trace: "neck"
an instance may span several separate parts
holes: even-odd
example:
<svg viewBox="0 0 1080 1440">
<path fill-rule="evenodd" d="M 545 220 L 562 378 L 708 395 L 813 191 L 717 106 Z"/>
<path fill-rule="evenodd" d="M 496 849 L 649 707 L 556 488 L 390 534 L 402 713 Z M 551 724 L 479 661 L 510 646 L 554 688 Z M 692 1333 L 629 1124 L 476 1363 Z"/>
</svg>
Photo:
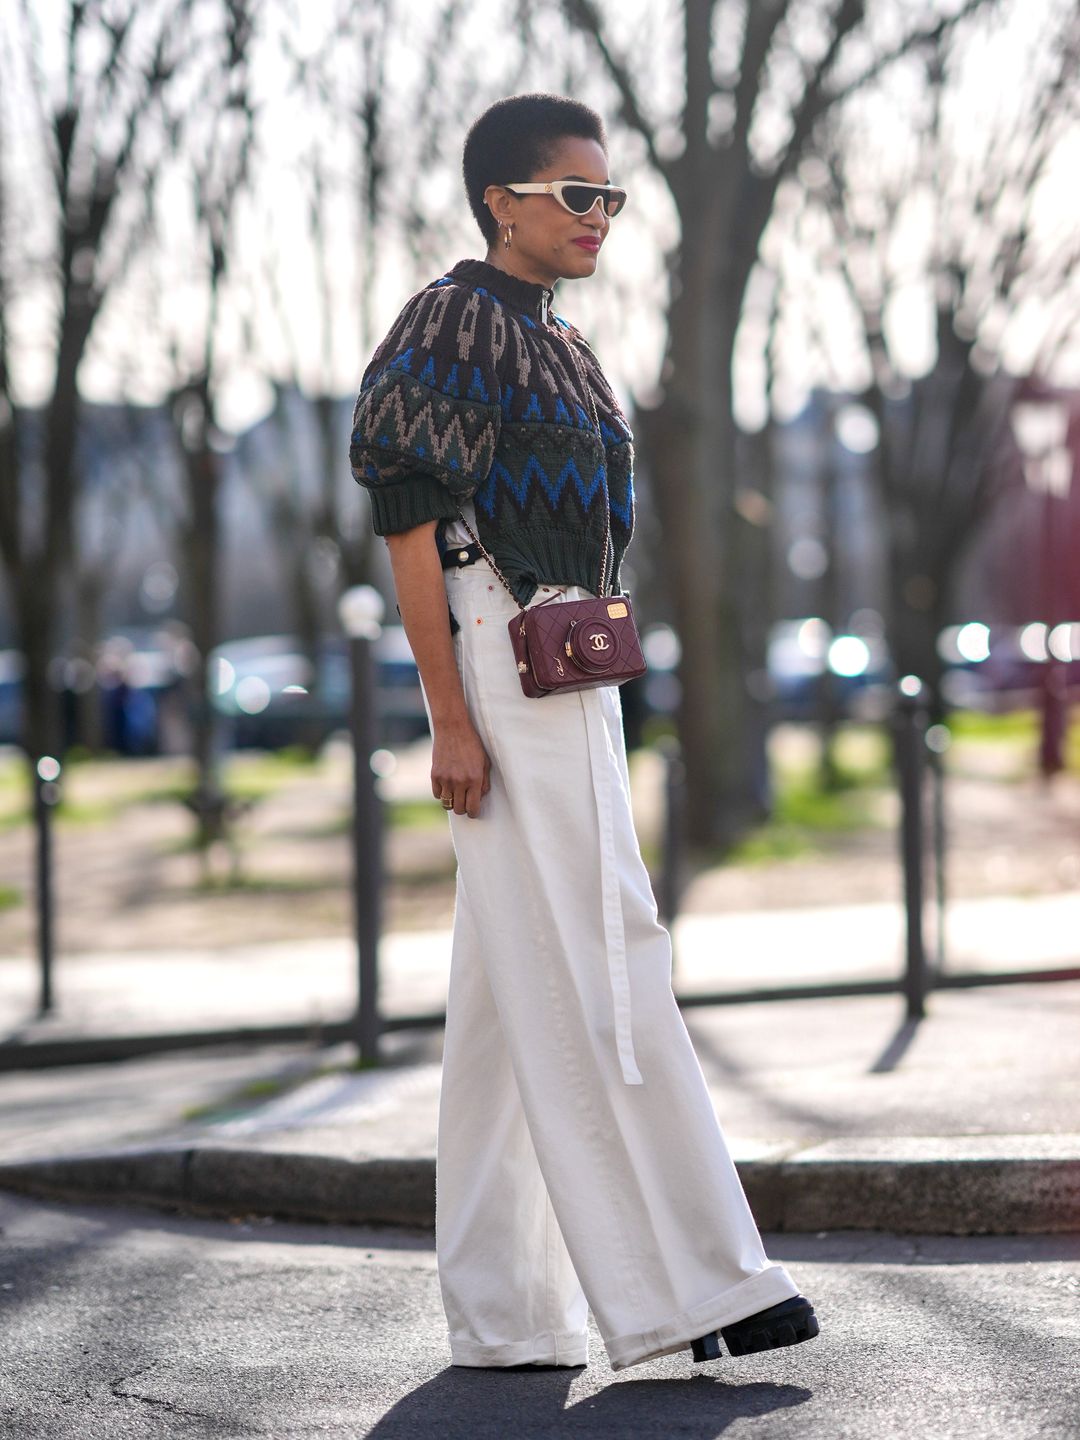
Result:
<svg viewBox="0 0 1080 1440">
<path fill-rule="evenodd" d="M 485 258 L 487 263 L 513 277 L 528 283 L 538 284 L 552 290 L 560 276 L 522 259 L 511 251 L 507 252 L 506 247 L 500 244 L 489 249 Z"/>
</svg>

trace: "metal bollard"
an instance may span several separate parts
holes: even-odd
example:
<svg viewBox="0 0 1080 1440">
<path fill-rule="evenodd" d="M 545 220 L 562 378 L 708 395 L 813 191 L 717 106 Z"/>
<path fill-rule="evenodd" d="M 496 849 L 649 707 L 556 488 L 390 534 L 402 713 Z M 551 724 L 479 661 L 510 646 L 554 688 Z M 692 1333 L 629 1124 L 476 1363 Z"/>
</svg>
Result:
<svg viewBox="0 0 1080 1440">
<path fill-rule="evenodd" d="M 377 666 L 373 643 L 380 633 L 384 601 L 373 587 L 361 584 L 344 592 L 339 600 L 339 616 L 348 639 L 352 679 L 351 708 L 354 793 L 353 818 L 353 871 L 358 970 L 358 998 L 355 1019 L 355 1032 L 360 1063 L 373 1065 L 379 1062 L 382 1025 L 378 1002 L 379 946 L 383 876 L 383 808 L 371 759 L 378 745 Z"/>
<path fill-rule="evenodd" d="M 929 986 L 924 934 L 924 878 L 923 797 L 926 753 L 925 736 L 927 719 L 923 699 L 925 686 L 917 676 L 907 675 L 900 680 L 892 722 L 901 806 L 900 836 L 906 920 L 906 959 L 904 983 L 908 1020 L 921 1019 L 925 1016 L 925 1001 Z"/>
<path fill-rule="evenodd" d="M 944 754 L 952 740 L 947 724 L 939 723 L 930 726 L 925 735 L 926 755 L 931 780 L 934 887 L 936 938 L 932 979 L 934 983 L 944 973 L 946 962 L 947 877 L 946 873 L 947 829 L 945 806 L 945 781 Z"/>
<path fill-rule="evenodd" d="M 44 1016 L 52 1011 L 54 1002 L 52 977 L 53 967 L 53 903 L 51 811 L 59 803 L 61 766 L 59 761 L 51 756 L 40 756 L 34 768 L 34 813 L 37 839 L 36 856 L 36 879 L 38 922 L 38 947 L 40 976 L 39 1015 Z"/>
</svg>

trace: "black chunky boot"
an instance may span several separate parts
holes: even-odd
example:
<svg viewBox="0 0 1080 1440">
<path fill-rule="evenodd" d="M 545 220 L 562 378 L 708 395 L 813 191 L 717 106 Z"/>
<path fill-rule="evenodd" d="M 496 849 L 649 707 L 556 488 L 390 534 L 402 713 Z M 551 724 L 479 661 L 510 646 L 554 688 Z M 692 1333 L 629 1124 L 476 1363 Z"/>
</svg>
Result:
<svg viewBox="0 0 1080 1440">
<path fill-rule="evenodd" d="M 735 1356 L 792 1345 L 816 1337 L 820 1328 L 812 1303 L 801 1294 L 722 1328 L 720 1332 L 730 1354 Z M 719 1337 L 715 1331 L 692 1342 L 691 1348 L 694 1362 L 699 1363 L 720 1357 Z"/>
</svg>

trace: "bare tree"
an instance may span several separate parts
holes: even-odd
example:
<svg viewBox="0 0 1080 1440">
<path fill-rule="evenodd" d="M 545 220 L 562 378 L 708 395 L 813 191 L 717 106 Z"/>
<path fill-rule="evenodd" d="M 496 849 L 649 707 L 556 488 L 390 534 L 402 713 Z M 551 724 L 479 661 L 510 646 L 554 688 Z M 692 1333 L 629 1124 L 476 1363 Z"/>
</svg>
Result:
<svg viewBox="0 0 1080 1440">
<path fill-rule="evenodd" d="M 278 530 L 284 541 L 291 511 L 294 543 L 299 540 L 303 554 L 289 567 L 295 579 L 297 612 L 306 646 L 313 651 L 319 620 L 310 586 L 310 554 L 336 557 L 340 578 L 347 585 L 371 579 L 373 539 L 368 530 L 346 522 L 342 514 L 343 487 L 342 409 L 336 381 L 335 357 L 343 330 L 357 330 L 364 339 L 370 334 L 379 255 L 378 237 L 388 210 L 383 182 L 389 165 L 383 122 L 388 87 L 387 58 L 394 26 L 393 0 L 345 1 L 329 26 L 322 44 L 306 58 L 286 33 L 285 48 L 296 67 L 302 91 L 313 111 L 332 122 L 316 129 L 310 138 L 304 178 L 298 177 L 297 197 L 307 210 L 310 261 L 313 269 L 317 336 L 314 354 L 304 355 L 289 322 L 287 300 L 282 288 L 280 256 L 271 257 L 267 270 L 270 294 L 286 345 L 286 371 L 276 384 L 279 400 L 274 417 L 287 435 L 290 411 L 280 403 L 283 383 L 302 390 L 302 376 L 307 375 L 314 426 L 316 484 L 312 494 L 294 477 L 277 495 Z M 354 230 L 359 291 L 342 307 L 340 277 L 335 275 L 330 227 L 344 216 Z M 345 165 L 334 164 L 344 138 L 348 147 Z M 295 443 L 287 451 L 299 460 L 300 448 Z M 335 136 L 335 144 L 327 145 L 327 130 Z"/>
<path fill-rule="evenodd" d="M 210 655 L 220 636 L 220 582 L 222 449 L 214 409 L 219 370 L 218 353 L 225 283 L 234 245 L 238 206 L 248 189 L 255 117 L 250 78 L 257 6 L 253 0 L 221 0 L 199 113 L 189 121 L 179 116 L 174 127 L 182 160 L 190 179 L 197 239 L 201 250 L 203 316 L 184 316 L 183 329 L 172 337 L 171 350 L 175 379 L 168 397 L 184 476 L 185 504 L 178 532 L 182 593 L 196 658 L 191 680 L 196 787 L 189 803 L 197 818 L 199 846 L 205 861 L 210 844 L 226 834 L 229 804 L 220 779 L 219 721 L 211 699 Z"/>
<path fill-rule="evenodd" d="M 321 119 L 308 136 L 302 167 L 289 186 L 290 203 L 302 205 L 307 218 L 305 260 L 311 265 L 313 301 L 302 336 L 292 320 L 287 265 L 270 240 L 264 259 L 262 290 L 277 324 L 283 360 L 276 366 L 274 422 L 282 442 L 274 472 L 262 477 L 271 491 L 271 517 L 286 575 L 291 579 L 300 634 L 313 660 L 317 631 L 326 618 L 312 589 L 312 573 L 335 561 L 341 587 L 377 580 L 377 538 L 365 520 L 367 498 L 349 476 L 344 436 L 352 400 L 343 408 L 340 396 L 340 356 L 354 343 L 362 363 L 374 348 L 386 306 L 378 304 L 392 270 L 396 289 L 401 286 L 401 250 L 408 255 L 405 286 L 425 283 L 445 257 L 446 238 L 462 231 L 460 192 L 441 183 L 459 172 L 460 126 L 477 100 L 475 72 L 459 52 L 472 33 L 466 0 L 448 0 L 421 28 L 396 0 L 343 0 L 319 44 L 305 51 L 286 29 L 283 44 L 309 112 Z M 507 46 L 500 71 L 484 77 L 493 97 L 517 83 L 528 54 L 524 43 Z M 352 236 L 353 262 L 348 272 L 338 270 L 342 227 Z M 288 396 L 293 390 L 306 396 L 314 426 Z M 416 76 L 404 85 L 398 77 L 406 51 Z M 276 198 L 268 192 L 265 201 L 268 218 Z M 314 469 L 313 486 L 302 472 Z"/>
<path fill-rule="evenodd" d="M 120 404 L 83 415 L 80 425 L 78 466 L 81 481 L 75 498 L 74 537 L 72 572 L 73 613 L 68 637 L 72 658 L 68 668 L 67 688 L 72 691 L 76 713 L 75 730 L 82 744 L 92 752 L 101 752 L 106 740 L 96 669 L 104 636 L 104 610 L 125 548 L 134 528 L 133 519 L 143 498 L 157 489 L 157 466 L 151 449 L 153 436 L 145 414 L 131 404 Z"/>
<path fill-rule="evenodd" d="M 683 84 L 673 112 L 661 112 L 651 96 L 666 93 L 648 53 L 632 55 L 616 38 L 615 12 L 594 0 L 559 0 L 569 22 L 591 38 L 617 96 L 619 120 L 642 139 L 651 169 L 665 182 L 679 217 L 680 236 L 669 258 L 670 284 L 667 343 L 657 407 L 636 414 L 670 563 L 667 579 L 682 643 L 680 732 L 688 771 L 688 835 L 694 844 L 727 843 L 764 808 L 754 780 L 763 774 L 763 726 L 744 679 L 762 660 L 748 649 L 747 621 L 760 606 L 759 587 L 748 591 L 743 556 L 761 546 L 755 530 L 767 512 L 739 483 L 736 427 L 732 411 L 732 362 L 744 296 L 780 182 L 806 152 L 818 123 L 831 108 L 881 75 L 901 54 L 942 45 L 958 19 L 980 8 L 987 0 L 966 0 L 945 16 L 917 11 L 914 24 L 875 25 L 862 0 L 815 4 L 784 0 L 748 4 L 725 0 L 684 0 L 678 52 Z"/>
<path fill-rule="evenodd" d="M 4 163 L 18 149 L 25 169 L 43 177 L 26 213 L 15 214 L 8 176 L 0 177 L 0 546 L 25 667 L 24 747 L 31 764 L 60 743 L 58 708 L 47 678 L 62 613 L 71 606 L 75 548 L 73 522 L 78 485 L 76 442 L 79 414 L 78 374 L 92 332 L 108 296 L 143 234 L 140 209 L 123 202 L 151 189 L 162 137 L 161 101 L 186 61 L 185 25 L 191 2 L 139 6 L 67 0 L 59 65 L 48 70 L 37 15 L 28 0 L 6 9 L 0 39 L 4 83 L 0 110 Z M 15 299 L 28 291 L 42 300 L 41 312 L 52 316 L 45 342 L 51 368 L 39 432 L 19 421 L 27 402 L 16 373 Z M 25 157 L 30 152 L 42 163 L 35 167 Z"/>
<path fill-rule="evenodd" d="M 1001 497 L 1021 480 L 1020 458 L 1008 424 L 1012 402 L 1025 377 L 1010 373 L 1005 360 L 1011 317 L 1030 315 L 1032 305 L 1053 299 L 1031 367 L 1038 380 L 1047 383 L 1060 348 L 1080 327 L 1080 246 L 1070 225 L 1055 234 L 1037 215 L 1044 183 L 1077 119 L 1080 18 L 1072 4 L 1060 6 L 1053 28 L 997 37 L 1014 54 L 1025 38 L 1033 53 L 1018 71 L 1025 79 L 1007 93 L 981 94 L 960 54 L 951 68 L 937 54 L 926 57 L 925 85 L 919 88 L 925 113 L 901 123 L 917 140 L 906 155 L 884 162 L 891 104 L 854 108 L 832 128 L 824 164 L 809 171 L 808 213 L 825 221 L 821 272 L 839 268 L 861 330 L 870 381 L 861 397 L 876 417 L 880 438 L 875 457 L 890 557 L 888 635 L 898 673 L 915 673 L 929 683 L 935 709 L 943 711 L 938 633 L 947 621 L 958 564 Z M 931 364 L 913 380 L 886 323 L 891 308 L 915 284 L 928 293 L 933 321 Z"/>
</svg>

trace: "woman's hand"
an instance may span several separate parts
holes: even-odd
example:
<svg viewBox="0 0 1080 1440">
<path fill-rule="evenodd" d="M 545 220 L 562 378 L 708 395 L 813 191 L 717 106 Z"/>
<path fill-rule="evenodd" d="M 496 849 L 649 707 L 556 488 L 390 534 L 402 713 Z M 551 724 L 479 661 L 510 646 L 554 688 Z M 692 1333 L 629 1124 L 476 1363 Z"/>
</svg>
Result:
<svg viewBox="0 0 1080 1440">
<path fill-rule="evenodd" d="M 490 789 L 490 761 L 479 735 L 469 719 L 436 724 L 433 740 L 433 754 L 431 774 L 432 792 L 436 799 L 452 796 L 454 813 L 479 818 L 481 797 Z"/>
<path fill-rule="evenodd" d="M 387 537 L 401 617 L 429 704 L 433 735 L 432 792 L 436 799 L 453 796 L 455 814 L 478 818 L 481 798 L 488 791 L 490 762 L 467 708 L 450 629 L 442 567 L 434 537 L 437 522 L 429 521 Z"/>
</svg>

